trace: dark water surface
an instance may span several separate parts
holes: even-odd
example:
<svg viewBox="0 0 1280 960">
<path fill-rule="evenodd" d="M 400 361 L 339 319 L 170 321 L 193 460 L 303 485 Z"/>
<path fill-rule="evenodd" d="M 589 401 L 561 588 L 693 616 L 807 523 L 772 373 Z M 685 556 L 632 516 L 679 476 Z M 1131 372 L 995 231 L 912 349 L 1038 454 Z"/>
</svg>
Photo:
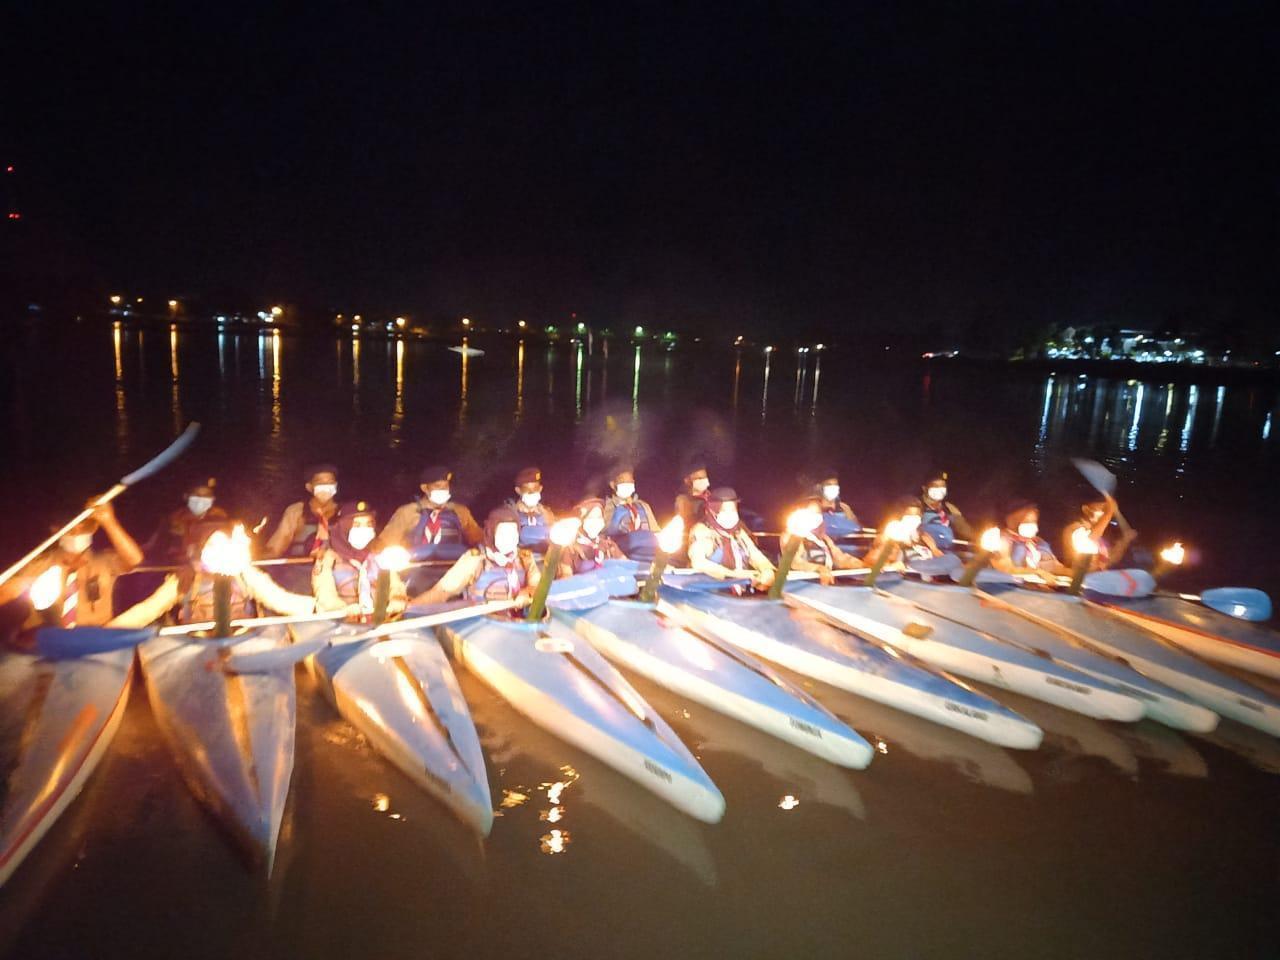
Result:
<svg viewBox="0 0 1280 960">
<path fill-rule="evenodd" d="M 254 880 L 183 787 L 138 686 L 111 750 L 79 799 L 0 893 L 0 952 L 17 957 L 440 957 L 582 956 L 889 957 L 1276 957 L 1280 948 L 1279 742 L 1227 722 L 1210 738 L 1184 736 L 1150 723 L 1104 724 L 1001 692 L 999 698 L 1045 727 L 1046 744 L 1036 753 L 1013 753 L 821 686 L 804 683 L 883 751 L 866 772 L 842 771 L 638 680 L 637 685 L 700 757 L 729 804 L 722 824 L 699 824 L 527 722 L 460 669 L 486 753 L 499 819 L 483 844 L 373 753 L 300 673 L 299 736 L 291 804 L 272 881 Z M 553 508 L 594 490 L 617 458 L 637 463 L 640 489 L 665 515 L 686 453 L 699 450 L 773 525 L 814 473 L 834 465 L 855 508 L 871 521 L 936 465 L 951 470 L 954 497 L 972 518 L 991 517 L 1013 495 L 1039 498 L 1052 537 L 1088 492 L 1067 462 L 1073 454 L 1103 458 L 1121 477 L 1122 506 L 1150 547 L 1179 536 L 1200 554 L 1185 585 L 1249 584 L 1280 594 L 1280 572 L 1272 554 L 1280 426 L 1276 387 L 1020 376 L 1012 370 L 920 366 L 832 351 L 804 358 L 743 352 L 613 345 L 607 360 L 569 345 L 476 341 L 488 354 L 465 362 L 439 344 L 122 329 L 15 327 L 0 349 L 0 498 L 8 507 L 0 541 L 6 563 L 89 495 L 147 459 L 193 418 L 206 425 L 198 445 L 180 464 L 117 501 L 123 521 L 145 535 L 193 477 L 218 475 L 221 501 L 254 521 L 297 496 L 304 463 L 331 459 L 341 466 L 341 497 L 365 497 L 388 511 L 408 498 L 420 467 L 443 460 L 457 471 L 456 494 L 482 512 L 508 493 L 516 469 L 540 463 Z"/>
</svg>

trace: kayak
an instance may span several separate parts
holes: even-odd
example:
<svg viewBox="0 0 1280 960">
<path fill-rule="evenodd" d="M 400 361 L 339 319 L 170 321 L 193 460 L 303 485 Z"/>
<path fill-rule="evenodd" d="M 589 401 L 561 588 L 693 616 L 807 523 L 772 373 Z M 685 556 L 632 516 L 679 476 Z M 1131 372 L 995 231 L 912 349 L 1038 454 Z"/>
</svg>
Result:
<svg viewBox="0 0 1280 960">
<path fill-rule="evenodd" d="M 723 796 L 676 734 L 616 670 L 590 644 L 577 637 L 571 628 L 554 619 L 545 624 L 492 618 L 483 618 L 440 628 L 453 647 L 455 657 L 529 719 L 658 794 L 679 809 L 704 822 L 719 822 L 726 807 Z"/>
<path fill-rule="evenodd" d="M 1089 598 L 1110 612 L 1157 634 L 1194 654 L 1229 666 L 1280 679 L 1280 632 L 1257 624 L 1240 620 L 1200 604 L 1173 596 L 1157 595 L 1134 599 L 1093 596 Z"/>
<path fill-rule="evenodd" d="M 844 767 L 864 769 L 875 754 L 870 744 L 802 690 L 750 655 L 689 632 L 657 612 L 655 605 L 637 601 L 615 599 L 602 606 L 575 613 L 559 611 L 554 615 L 587 640 L 609 659 L 674 692 Z"/>
<path fill-rule="evenodd" d="M 268 627 L 227 639 L 210 639 L 191 636 L 156 637 L 138 647 L 150 701 L 159 727 L 189 788 L 227 830 L 253 863 L 271 871 L 294 761 L 296 700 L 293 665 L 250 673 L 232 673 L 223 668 L 228 657 L 280 649 L 291 643 L 288 627 Z"/>
<path fill-rule="evenodd" d="M 1133 625 L 1080 597 L 1067 594 L 1033 591 L 1019 586 L 988 585 L 989 594 L 1005 601 L 1027 617 L 1123 660 L 1135 669 L 1158 681 L 1185 693 L 1217 713 L 1274 736 L 1280 736 L 1280 700 L 1230 675 L 1215 669 L 1208 663 L 1183 651 L 1143 628 Z"/>
<path fill-rule="evenodd" d="M 773 662 L 836 687 L 1006 747 L 1035 750 L 1044 736 L 1039 727 L 983 694 L 893 649 L 829 625 L 818 614 L 764 598 L 741 598 L 708 591 L 664 588 L 658 608 L 695 632 L 703 632 Z"/>
<path fill-rule="evenodd" d="M 19 653 L 7 654 L 0 663 L 0 705 L 5 756 L 17 759 L 8 777 L 0 819 L 0 886 L 5 882 L 76 797 L 105 754 L 125 713 L 131 681 L 134 652 L 131 647 L 67 660 L 49 661 Z"/>
<path fill-rule="evenodd" d="M 485 763 L 471 714 L 447 658 L 436 637 L 408 630 L 379 639 L 343 643 L 343 639 L 368 630 L 365 626 L 344 624 L 326 632 L 334 644 L 313 655 L 310 662 L 323 690 L 340 714 L 367 738 L 373 747 L 416 783 L 443 802 L 465 823 L 486 837 L 492 828 L 493 810 Z"/>
<path fill-rule="evenodd" d="M 882 642 L 914 656 L 939 669 L 1002 688 L 1093 718 L 1135 722 L 1144 714 L 1142 703 L 1113 685 L 1065 665 L 1005 643 L 962 624 L 932 616 L 907 600 L 864 586 L 848 585 L 830 586 L 804 581 L 791 585 L 785 595 L 790 602 L 814 609 L 840 626 Z"/>
<path fill-rule="evenodd" d="M 984 596 L 968 588 L 952 584 L 928 584 L 909 579 L 900 579 L 884 584 L 884 589 L 915 604 L 925 611 L 967 625 L 1041 657 L 1049 657 L 1079 672 L 1101 679 L 1141 702 L 1146 716 L 1169 727 L 1206 734 L 1217 726 L 1218 715 L 1183 693 L 1139 673 L 1118 660 L 1075 642 L 1058 631 L 1032 622 L 1004 603 L 989 595 Z"/>
</svg>

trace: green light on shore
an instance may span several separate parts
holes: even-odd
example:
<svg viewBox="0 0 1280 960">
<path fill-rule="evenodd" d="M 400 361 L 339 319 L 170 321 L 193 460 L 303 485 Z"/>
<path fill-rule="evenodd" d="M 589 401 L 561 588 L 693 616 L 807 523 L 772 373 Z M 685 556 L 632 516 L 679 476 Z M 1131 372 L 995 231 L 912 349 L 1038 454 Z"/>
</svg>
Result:
<svg viewBox="0 0 1280 960">
<path fill-rule="evenodd" d="M 643 337 L 645 332 L 643 326 L 637 325 L 634 329 L 634 335 L 637 337 Z"/>
</svg>

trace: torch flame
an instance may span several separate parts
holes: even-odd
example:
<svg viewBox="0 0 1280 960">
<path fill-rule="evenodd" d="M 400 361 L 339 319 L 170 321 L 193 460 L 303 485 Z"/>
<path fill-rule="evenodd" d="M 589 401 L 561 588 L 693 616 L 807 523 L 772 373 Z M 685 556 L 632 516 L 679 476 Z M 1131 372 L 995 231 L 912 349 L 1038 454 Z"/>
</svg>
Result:
<svg viewBox="0 0 1280 960">
<path fill-rule="evenodd" d="M 201 552 L 201 563 L 207 572 L 218 575 L 237 576 L 250 562 L 250 542 L 242 524 L 236 524 L 230 536 L 222 530 L 215 531 L 207 540 Z"/>
<path fill-rule="evenodd" d="M 567 518 L 558 521 L 552 525 L 549 536 L 552 542 L 561 547 L 569 545 L 577 534 L 581 522 L 574 518 Z"/>
<path fill-rule="evenodd" d="M 1000 528 L 993 526 L 986 529 L 982 534 L 980 538 L 980 546 L 982 550 L 989 553 L 993 553 L 999 551 L 1002 545 L 1002 537 Z"/>
<path fill-rule="evenodd" d="M 667 554 L 674 554 L 679 550 L 682 544 L 685 524 L 683 518 L 677 515 L 670 520 L 661 530 L 657 537 L 659 550 Z"/>
<path fill-rule="evenodd" d="M 786 523 L 787 532 L 794 537 L 806 537 L 821 526 L 823 519 L 820 511 L 811 507 L 806 507 L 795 510 L 788 517 Z"/>
<path fill-rule="evenodd" d="M 403 571 L 409 564 L 411 560 L 410 554 L 404 547 L 397 545 L 392 545 L 385 548 L 376 555 L 376 562 L 379 569 L 395 572 Z"/>
<path fill-rule="evenodd" d="M 48 609 L 56 603 L 62 594 L 63 586 L 63 571 L 61 566 L 56 564 L 49 567 L 32 582 L 29 588 L 29 598 L 34 608 L 41 611 Z"/>
<path fill-rule="evenodd" d="M 1088 529 L 1082 527 L 1078 527 L 1073 531 L 1071 540 L 1073 549 L 1076 554 L 1095 555 L 1100 551 L 1098 545 L 1091 535 Z"/>
<path fill-rule="evenodd" d="M 911 539 L 911 529 L 899 518 L 888 522 L 885 526 L 884 531 L 885 538 L 900 543 L 905 543 Z"/>
<path fill-rule="evenodd" d="M 912 536 L 920 526 L 922 521 L 921 515 L 914 513 L 907 513 L 900 518 L 900 522 L 906 530 L 908 536 Z"/>
<path fill-rule="evenodd" d="M 1178 566 L 1182 564 L 1185 558 L 1185 550 L 1181 542 L 1175 542 L 1174 544 L 1161 551 L 1160 556 L 1161 560 L 1173 566 Z"/>
</svg>

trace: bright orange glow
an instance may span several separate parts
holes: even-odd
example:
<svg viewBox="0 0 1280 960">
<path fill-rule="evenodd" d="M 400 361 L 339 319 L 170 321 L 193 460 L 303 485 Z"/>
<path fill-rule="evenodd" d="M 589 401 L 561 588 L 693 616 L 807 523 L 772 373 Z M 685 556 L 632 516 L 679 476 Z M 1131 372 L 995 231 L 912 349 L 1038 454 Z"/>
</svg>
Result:
<svg viewBox="0 0 1280 960">
<path fill-rule="evenodd" d="M 28 590 L 29 599 L 36 610 L 43 611 L 53 606 L 60 598 L 63 588 L 63 571 L 61 566 L 56 564 L 49 567 L 34 580 Z"/>
<path fill-rule="evenodd" d="M 282 307 L 277 305 L 271 307 L 270 312 L 273 317 L 281 317 L 284 311 Z"/>
<path fill-rule="evenodd" d="M 578 531 L 581 523 L 575 518 L 567 518 L 558 521 L 552 525 L 549 535 L 552 543 L 562 547 L 566 546 L 572 542 Z"/>
<path fill-rule="evenodd" d="M 904 515 L 900 518 L 900 522 L 907 531 L 908 536 L 913 535 L 920 526 L 923 518 L 918 514 L 910 513 Z"/>
<path fill-rule="evenodd" d="M 1083 555 L 1096 555 L 1099 549 L 1097 543 L 1095 542 L 1087 529 L 1083 527 L 1078 527 L 1073 531 L 1071 540 L 1073 549 L 1075 553 Z"/>
<path fill-rule="evenodd" d="M 911 530 L 900 518 L 890 521 L 885 525 L 884 532 L 886 539 L 901 543 L 905 543 L 911 538 Z"/>
<path fill-rule="evenodd" d="M 238 576 L 250 562 L 250 542 L 242 524 L 237 524 L 229 537 L 224 531 L 218 530 L 210 536 L 201 552 L 201 562 L 206 571 L 210 573 L 229 576 Z"/>
<path fill-rule="evenodd" d="M 685 525 L 682 517 L 676 515 L 662 528 L 657 537 L 659 550 L 668 554 L 676 553 L 682 545 Z"/>
<path fill-rule="evenodd" d="M 1171 565 L 1176 566 L 1181 565 L 1185 558 L 1185 550 L 1181 542 L 1176 542 L 1160 552 L 1160 557 L 1162 561 Z"/>
<path fill-rule="evenodd" d="M 179 306 L 179 302 L 175 299 L 171 299 L 167 302 L 170 309 L 175 309 Z"/>
<path fill-rule="evenodd" d="M 989 553 L 996 552 L 1001 549 L 1003 539 L 999 528 L 993 526 L 984 530 L 980 538 L 980 545 L 981 549 Z"/>
<path fill-rule="evenodd" d="M 787 532 L 796 537 L 806 537 L 822 525 L 822 514 L 818 509 L 811 507 L 806 507 L 796 510 L 789 515 L 786 522 Z"/>
<path fill-rule="evenodd" d="M 112 295 L 109 299 L 112 304 L 117 305 L 121 304 L 122 298 L 120 295 Z"/>
<path fill-rule="evenodd" d="M 408 552 L 403 546 L 393 545 L 385 548 L 375 556 L 379 569 L 395 572 L 399 572 L 403 570 L 410 564 L 411 558 Z"/>
</svg>

